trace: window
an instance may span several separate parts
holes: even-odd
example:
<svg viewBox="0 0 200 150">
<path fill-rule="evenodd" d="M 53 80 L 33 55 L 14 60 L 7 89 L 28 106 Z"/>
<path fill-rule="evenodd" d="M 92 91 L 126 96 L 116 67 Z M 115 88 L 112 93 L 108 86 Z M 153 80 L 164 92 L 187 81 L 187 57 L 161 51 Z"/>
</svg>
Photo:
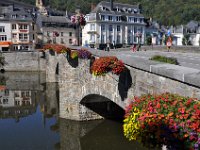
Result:
<svg viewBox="0 0 200 150">
<path fill-rule="evenodd" d="M 5 27 L 4 26 L 0 26 L 0 32 L 5 32 Z"/>
<path fill-rule="evenodd" d="M 105 41 L 105 35 L 101 35 L 101 43 L 104 43 Z"/>
<path fill-rule="evenodd" d="M 90 37 L 90 41 L 93 42 L 95 41 L 95 37 L 94 34 L 91 34 Z"/>
<path fill-rule="evenodd" d="M 134 18 L 134 22 L 137 22 L 137 18 Z"/>
<path fill-rule="evenodd" d="M 35 35 L 33 33 L 32 39 L 35 40 Z"/>
<path fill-rule="evenodd" d="M 105 20 L 105 15 L 101 15 L 101 20 Z"/>
<path fill-rule="evenodd" d="M 120 35 L 117 35 L 117 43 L 120 43 Z"/>
<path fill-rule="evenodd" d="M 19 24 L 19 29 L 22 30 L 27 30 L 28 29 L 28 25 L 26 24 Z"/>
<path fill-rule="evenodd" d="M 64 40 L 65 39 L 61 38 L 61 44 L 64 44 Z"/>
<path fill-rule="evenodd" d="M 12 24 L 12 30 L 16 30 L 17 28 L 16 29 L 16 24 Z"/>
<path fill-rule="evenodd" d="M 0 35 L 0 41 L 7 41 L 7 36 L 5 35 Z"/>
<path fill-rule="evenodd" d="M 20 33 L 19 36 L 19 40 L 23 41 L 27 41 L 28 39 L 28 34 Z"/>
<path fill-rule="evenodd" d="M 120 25 L 117 25 L 117 31 L 120 31 Z"/>
<path fill-rule="evenodd" d="M 27 45 L 21 45 L 20 48 L 20 50 L 28 50 L 29 48 L 29 46 Z"/>
<path fill-rule="evenodd" d="M 69 39 L 69 44 L 72 44 L 72 39 Z"/>
<path fill-rule="evenodd" d="M 5 91 L 4 90 L 5 96 L 9 96 L 9 90 L 7 89 Z"/>
<path fill-rule="evenodd" d="M 113 36 L 111 35 L 109 35 L 109 41 L 112 42 L 113 40 Z"/>
<path fill-rule="evenodd" d="M 29 97 L 30 97 L 30 94 L 27 90 L 26 92 L 26 96 Z"/>
<path fill-rule="evenodd" d="M 95 24 L 90 24 L 90 30 L 94 31 L 95 29 Z"/>
<path fill-rule="evenodd" d="M 105 31 L 105 25 L 103 23 L 101 26 L 101 31 Z"/>
<path fill-rule="evenodd" d="M 113 31 L 113 26 L 111 25 L 109 25 L 109 31 Z"/>
<path fill-rule="evenodd" d="M 53 43 L 56 44 L 56 38 L 53 38 Z"/>
<path fill-rule="evenodd" d="M 69 32 L 69 36 L 71 37 L 72 36 L 72 32 Z"/>
<path fill-rule="evenodd" d="M 17 14 L 15 14 L 11 16 L 13 19 L 17 18 Z"/>
<path fill-rule="evenodd" d="M 62 37 L 64 35 L 62 31 L 61 34 Z"/>
<path fill-rule="evenodd" d="M 108 16 L 108 20 L 111 21 L 112 21 L 112 16 Z"/>
<path fill-rule="evenodd" d="M 16 45 L 14 45 L 13 48 L 14 50 L 18 50 L 18 46 Z"/>
<path fill-rule="evenodd" d="M 47 35 L 49 38 L 50 35 L 49 31 L 47 31 Z"/>
<path fill-rule="evenodd" d="M 116 19 L 116 21 L 121 21 L 121 16 L 117 16 Z"/>
<path fill-rule="evenodd" d="M 17 38 L 17 34 L 15 33 L 13 33 L 12 36 L 12 38 L 16 39 Z"/>
</svg>

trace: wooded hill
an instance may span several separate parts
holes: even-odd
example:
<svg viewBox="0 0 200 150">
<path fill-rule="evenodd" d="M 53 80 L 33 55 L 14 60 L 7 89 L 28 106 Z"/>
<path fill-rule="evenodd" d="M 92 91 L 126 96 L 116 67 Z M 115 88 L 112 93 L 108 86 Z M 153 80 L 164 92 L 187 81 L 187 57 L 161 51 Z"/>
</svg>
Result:
<svg viewBox="0 0 200 150">
<path fill-rule="evenodd" d="M 189 22 L 191 20 L 200 21 L 200 12 L 199 14 L 200 8 L 200 0 L 114 0 L 114 2 L 117 2 L 131 4 L 141 4 L 142 8 L 142 13 L 143 13 L 145 17 L 151 17 L 155 20 L 156 20 L 162 24 L 167 25 L 174 25 L 185 24 Z M 89 13 L 90 11 L 91 4 L 97 4 L 102 0 L 43 0 L 45 5 L 45 6 L 49 6 L 55 9 L 62 10 L 67 10 L 72 12 L 78 7 L 80 7 L 83 13 Z M 35 4 L 35 0 L 17 0 L 27 3 Z"/>
</svg>

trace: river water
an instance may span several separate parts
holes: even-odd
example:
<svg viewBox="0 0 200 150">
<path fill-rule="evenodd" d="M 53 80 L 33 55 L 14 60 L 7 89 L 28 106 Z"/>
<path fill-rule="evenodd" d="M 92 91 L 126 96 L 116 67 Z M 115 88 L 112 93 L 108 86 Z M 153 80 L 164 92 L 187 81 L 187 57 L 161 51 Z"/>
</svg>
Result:
<svg viewBox="0 0 200 150">
<path fill-rule="evenodd" d="M 46 84 L 44 74 L 38 73 L 33 73 L 14 72 L 10 73 L 6 73 L 0 76 L 0 84 L 1 82 L 0 91 L 0 150 L 147 150 L 141 143 L 137 142 L 129 141 L 123 136 L 122 123 L 109 120 L 102 120 L 82 122 L 78 122 L 59 118 L 59 92 L 56 84 Z M 51 93 L 54 92 L 54 97 L 47 95 Z"/>
</svg>

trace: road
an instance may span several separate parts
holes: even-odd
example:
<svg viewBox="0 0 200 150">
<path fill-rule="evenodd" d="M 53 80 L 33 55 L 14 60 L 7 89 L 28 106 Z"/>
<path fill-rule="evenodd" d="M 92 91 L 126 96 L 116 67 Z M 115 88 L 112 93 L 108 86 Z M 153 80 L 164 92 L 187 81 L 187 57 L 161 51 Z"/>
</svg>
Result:
<svg viewBox="0 0 200 150">
<path fill-rule="evenodd" d="M 180 66 L 182 66 L 196 69 L 200 70 L 200 53 L 189 53 L 173 52 L 169 52 L 153 51 L 141 51 L 137 52 L 127 51 L 117 51 L 116 54 L 117 55 L 124 58 L 138 58 L 146 60 L 150 59 L 152 56 L 156 55 L 160 55 L 168 57 L 172 57 L 177 58 L 177 60 Z"/>
</svg>

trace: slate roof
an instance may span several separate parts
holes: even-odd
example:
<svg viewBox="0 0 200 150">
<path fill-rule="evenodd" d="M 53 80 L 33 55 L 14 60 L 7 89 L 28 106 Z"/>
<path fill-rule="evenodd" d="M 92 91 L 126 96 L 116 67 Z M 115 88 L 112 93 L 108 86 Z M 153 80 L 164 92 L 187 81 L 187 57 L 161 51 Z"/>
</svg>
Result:
<svg viewBox="0 0 200 150">
<path fill-rule="evenodd" d="M 143 17 L 142 13 L 141 15 L 140 12 L 139 5 L 121 4 L 123 3 L 113 3 L 113 10 L 111 10 L 111 7 L 110 2 L 103 1 L 99 3 L 91 13 L 94 13 L 109 14 L 121 15 L 132 16 Z M 102 7 L 106 8 L 104 9 L 106 10 L 102 10 Z M 121 11 L 117 11 L 118 8 Z M 125 11 L 126 8 L 129 11 Z"/>
<path fill-rule="evenodd" d="M 41 20 L 42 22 L 51 23 L 71 23 L 71 20 L 67 18 L 64 16 L 47 16 L 41 15 Z"/>
<path fill-rule="evenodd" d="M 0 1 L 0 20 L 3 21 L 24 21 L 22 22 L 29 21 L 33 21 L 33 17 L 32 13 L 35 8 L 31 5 L 26 4 L 19 2 L 20 3 L 11 0 L 8 0 L 4 1 Z"/>
</svg>

